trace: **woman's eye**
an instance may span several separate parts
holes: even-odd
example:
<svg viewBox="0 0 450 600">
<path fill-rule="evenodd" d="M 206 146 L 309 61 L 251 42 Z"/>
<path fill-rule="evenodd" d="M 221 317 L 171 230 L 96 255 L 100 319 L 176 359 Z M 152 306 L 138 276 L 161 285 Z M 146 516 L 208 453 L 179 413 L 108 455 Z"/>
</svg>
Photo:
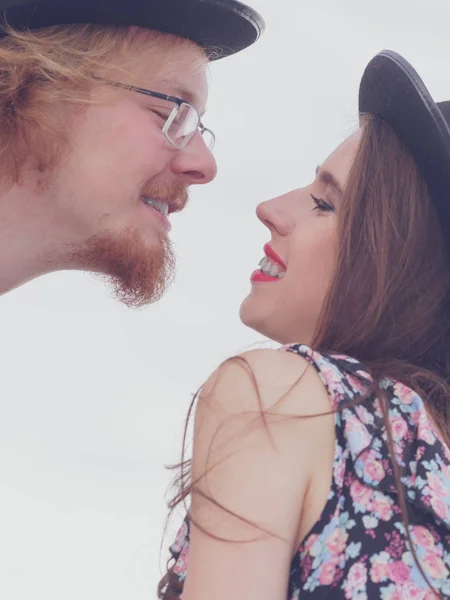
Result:
<svg viewBox="0 0 450 600">
<path fill-rule="evenodd" d="M 335 208 L 330 202 L 325 200 L 321 198 L 319 198 L 311 194 L 311 198 L 312 198 L 315 204 L 315 206 L 312 210 L 317 210 L 323 212 L 335 212 Z"/>
</svg>

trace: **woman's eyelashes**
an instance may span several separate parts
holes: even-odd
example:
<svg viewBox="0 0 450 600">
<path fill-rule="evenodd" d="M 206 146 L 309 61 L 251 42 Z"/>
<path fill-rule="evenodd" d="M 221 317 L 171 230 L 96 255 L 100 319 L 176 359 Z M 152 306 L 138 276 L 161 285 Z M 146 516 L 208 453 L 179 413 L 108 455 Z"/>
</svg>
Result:
<svg viewBox="0 0 450 600">
<path fill-rule="evenodd" d="M 315 203 L 315 207 L 312 209 L 322 212 L 335 212 L 335 208 L 333 204 L 330 202 L 322 198 L 317 197 L 312 194 L 311 193 L 311 197 Z"/>
</svg>

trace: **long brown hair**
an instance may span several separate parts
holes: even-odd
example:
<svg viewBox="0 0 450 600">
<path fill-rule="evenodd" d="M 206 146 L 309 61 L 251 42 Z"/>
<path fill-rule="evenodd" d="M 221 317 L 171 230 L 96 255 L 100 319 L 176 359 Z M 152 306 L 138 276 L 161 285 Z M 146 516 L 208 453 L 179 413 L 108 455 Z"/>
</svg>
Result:
<svg viewBox="0 0 450 600">
<path fill-rule="evenodd" d="M 422 395 L 428 411 L 438 426 L 446 443 L 450 445 L 450 307 L 450 264 L 448 252 L 436 212 L 417 166 L 386 122 L 371 116 L 365 116 L 360 146 L 345 189 L 345 197 L 339 213 L 339 249 L 335 275 L 312 346 L 321 352 L 340 352 L 356 358 L 368 368 L 375 379 L 389 377 L 399 380 Z"/>
<path fill-rule="evenodd" d="M 424 579 L 429 581 L 418 560 L 409 532 L 409 521 L 400 473 L 393 450 L 393 444 L 386 403 L 380 383 L 385 376 L 400 381 L 420 394 L 431 417 L 437 426 L 445 442 L 450 446 L 450 267 L 448 253 L 436 213 L 421 175 L 411 156 L 387 123 L 373 116 L 365 115 L 362 119 L 362 133 L 359 148 L 346 185 L 343 202 L 338 214 L 339 232 L 339 247 L 334 277 L 311 348 L 322 352 L 337 352 L 351 356 L 362 362 L 372 375 L 373 385 L 367 393 L 380 398 L 399 499 L 399 503 L 409 545 Z M 178 467 L 177 490 L 169 505 L 170 511 L 196 491 L 190 480 L 190 461 L 184 461 L 184 449 L 181 463 Z M 159 586 L 159 597 L 165 599 L 178 597 L 181 592 L 178 580 L 169 568 Z"/>
</svg>

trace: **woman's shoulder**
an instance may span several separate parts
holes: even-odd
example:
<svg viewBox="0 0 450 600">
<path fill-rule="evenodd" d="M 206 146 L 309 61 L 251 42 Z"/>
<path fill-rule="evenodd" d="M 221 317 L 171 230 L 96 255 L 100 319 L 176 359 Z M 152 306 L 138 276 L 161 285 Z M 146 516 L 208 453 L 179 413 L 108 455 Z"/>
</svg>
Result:
<svg viewBox="0 0 450 600">
<path fill-rule="evenodd" d="M 368 369 L 356 358 L 337 353 L 323 353 L 301 344 L 293 344 L 281 347 L 287 353 L 300 357 L 313 367 L 327 392 L 334 410 L 351 401 L 356 400 L 360 397 L 366 396 L 372 385 L 373 381 Z"/>
<path fill-rule="evenodd" d="M 275 349 L 262 348 L 246 351 L 227 360 L 213 373 L 202 388 L 200 398 L 204 400 L 213 397 L 215 401 L 222 405 L 226 412 L 242 412 L 246 410 L 273 411 L 282 414 L 305 416 L 329 412 L 333 408 L 330 402 L 329 392 L 320 371 L 316 368 L 306 352 L 284 351 L 293 350 L 294 346 Z"/>
<path fill-rule="evenodd" d="M 298 542 L 297 528 L 307 494 L 318 473 L 330 471 L 333 461 L 335 442 L 335 416 L 331 409 L 327 392 L 310 363 L 302 357 L 276 350 L 263 349 L 246 352 L 226 361 L 215 372 L 201 389 L 195 413 L 192 464 L 192 479 L 195 483 L 191 496 L 191 510 L 192 522 L 198 525 L 192 529 L 191 541 L 200 540 L 202 549 L 213 544 L 210 539 L 202 535 L 202 530 L 212 533 L 217 539 L 251 541 L 263 534 L 264 548 L 272 548 L 274 565 L 284 555 L 285 564 L 289 564 Z M 216 552 L 228 552 L 223 548 L 214 546 Z"/>
</svg>

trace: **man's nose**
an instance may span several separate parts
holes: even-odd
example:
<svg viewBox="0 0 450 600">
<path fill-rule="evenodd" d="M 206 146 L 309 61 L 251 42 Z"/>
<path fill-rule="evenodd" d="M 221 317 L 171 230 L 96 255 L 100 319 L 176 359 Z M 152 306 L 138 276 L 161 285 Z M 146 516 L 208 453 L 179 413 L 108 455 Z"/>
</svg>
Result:
<svg viewBox="0 0 450 600">
<path fill-rule="evenodd" d="M 217 164 L 213 154 L 206 145 L 200 133 L 201 132 L 197 132 L 184 149 L 177 152 L 172 161 L 172 170 L 176 176 L 182 180 L 185 185 L 204 184 L 211 182 L 217 175 Z"/>
</svg>

